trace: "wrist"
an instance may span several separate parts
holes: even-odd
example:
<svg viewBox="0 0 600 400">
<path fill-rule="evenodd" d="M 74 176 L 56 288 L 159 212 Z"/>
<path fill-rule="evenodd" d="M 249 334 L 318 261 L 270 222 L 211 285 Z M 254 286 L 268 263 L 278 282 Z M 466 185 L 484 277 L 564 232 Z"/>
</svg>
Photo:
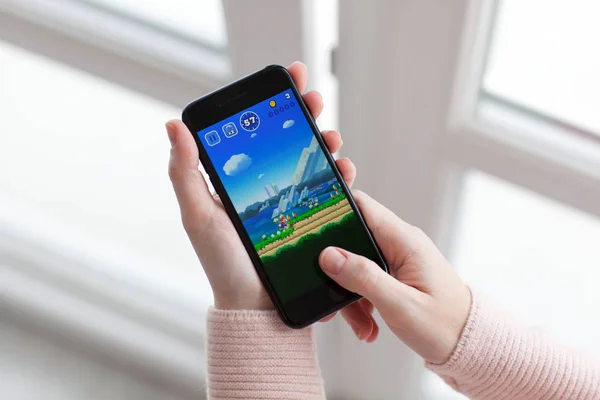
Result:
<svg viewBox="0 0 600 400">
<path fill-rule="evenodd" d="M 460 287 L 457 287 L 456 295 L 451 300 L 447 302 L 448 306 L 448 316 L 447 320 L 439 319 L 445 322 L 439 328 L 442 333 L 439 338 L 439 352 L 433 357 L 424 359 L 433 364 L 442 364 L 448 361 L 452 356 L 458 344 L 470 314 L 472 299 L 471 291 L 467 285 L 463 283 Z"/>
<path fill-rule="evenodd" d="M 241 297 L 235 296 L 223 296 L 215 293 L 214 296 L 214 305 L 215 309 L 226 310 L 273 310 L 274 308 L 272 301 L 266 294 L 254 296 L 245 296 Z"/>
</svg>

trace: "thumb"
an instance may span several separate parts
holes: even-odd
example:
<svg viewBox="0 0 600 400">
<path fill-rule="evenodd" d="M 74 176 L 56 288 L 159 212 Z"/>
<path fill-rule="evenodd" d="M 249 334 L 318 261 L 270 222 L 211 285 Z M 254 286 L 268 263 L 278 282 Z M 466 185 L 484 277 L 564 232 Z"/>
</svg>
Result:
<svg viewBox="0 0 600 400">
<path fill-rule="evenodd" d="M 324 272 L 341 286 L 368 299 L 383 315 L 390 313 L 396 313 L 401 310 L 407 299 L 411 299 L 413 289 L 400 282 L 385 272 L 382 268 L 372 261 L 366 258 L 336 247 L 328 247 L 320 254 L 319 263 Z"/>
<path fill-rule="evenodd" d="M 166 127 L 171 146 L 171 155 L 169 163 L 169 174 L 180 206 L 184 224 L 192 228 L 202 226 L 201 222 L 209 216 L 215 204 L 214 200 L 201 173 L 198 168 L 199 164 L 198 150 L 192 135 L 182 121 L 172 120 L 167 123 Z"/>
</svg>

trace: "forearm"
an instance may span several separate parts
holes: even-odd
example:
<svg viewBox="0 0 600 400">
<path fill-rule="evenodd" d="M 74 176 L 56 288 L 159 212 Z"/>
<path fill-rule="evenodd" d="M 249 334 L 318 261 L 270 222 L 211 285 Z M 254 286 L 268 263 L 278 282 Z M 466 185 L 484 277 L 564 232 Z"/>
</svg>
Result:
<svg viewBox="0 0 600 400">
<path fill-rule="evenodd" d="M 295 331 L 285 326 L 278 317 L 275 311 L 240 311 L 211 309 L 208 318 L 208 394 L 210 400 L 223 399 L 324 399 L 324 389 L 318 366 L 311 327 Z"/>
<path fill-rule="evenodd" d="M 440 375 L 448 384 L 473 399 L 589 399 L 600 399 L 600 367 L 598 361 L 558 344 L 538 330 L 522 326 L 496 310 L 478 297 L 474 295 L 472 310 L 457 346 L 449 361 L 442 365 L 427 364 L 429 368 Z"/>
</svg>

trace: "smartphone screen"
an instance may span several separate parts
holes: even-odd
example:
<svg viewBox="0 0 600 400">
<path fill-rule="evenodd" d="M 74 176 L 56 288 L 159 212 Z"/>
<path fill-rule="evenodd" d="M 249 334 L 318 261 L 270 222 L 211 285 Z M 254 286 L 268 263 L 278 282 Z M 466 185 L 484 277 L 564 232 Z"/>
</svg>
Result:
<svg viewBox="0 0 600 400">
<path fill-rule="evenodd" d="M 197 132 L 198 138 L 204 147 L 233 205 L 275 291 L 282 303 L 288 302 L 331 280 L 318 267 L 318 256 L 325 247 L 334 245 L 372 259 L 376 258 L 375 251 L 362 223 L 355 214 L 347 198 L 348 194 L 338 180 L 292 90 L 287 89 Z"/>
</svg>

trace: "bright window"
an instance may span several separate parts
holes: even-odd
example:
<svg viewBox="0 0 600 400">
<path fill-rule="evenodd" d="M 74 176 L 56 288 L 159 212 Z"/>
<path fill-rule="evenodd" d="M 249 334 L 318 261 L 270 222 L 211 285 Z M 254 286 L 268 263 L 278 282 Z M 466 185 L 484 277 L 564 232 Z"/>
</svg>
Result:
<svg viewBox="0 0 600 400">
<path fill-rule="evenodd" d="M 0 42 L 0 106 L 2 117 L 0 123 L 0 226 L 21 235 L 27 240 L 44 243 L 51 249 L 73 255 L 83 263 L 87 257 L 117 279 L 124 279 L 157 292 L 203 304 L 212 301 L 212 295 L 201 267 L 181 226 L 177 204 L 167 174 L 169 144 L 164 128 L 165 121 L 180 116 L 180 110 L 85 73 Z"/>
<path fill-rule="evenodd" d="M 522 188 L 478 172 L 471 172 L 467 176 L 456 236 L 458 238 L 452 259 L 455 266 L 464 279 L 478 288 L 497 304 L 528 325 L 543 327 L 563 343 L 600 355 L 600 345 L 597 340 L 600 335 L 600 319 L 581 317 L 596 315 L 600 304 L 600 293 L 597 289 L 597 283 L 600 279 L 600 219 L 561 204 Z"/>
<path fill-rule="evenodd" d="M 155 26 L 197 41 L 201 41 L 212 47 L 224 49 L 227 42 L 224 14 L 221 0 L 155 0 L 151 1 L 137 0 L 83 0 L 118 13 L 123 16 L 137 21 Z"/>
<path fill-rule="evenodd" d="M 471 172 L 467 174 L 455 235 L 455 248 L 451 253 L 453 265 L 464 280 L 476 291 L 485 295 L 486 299 L 527 325 L 541 328 L 560 342 L 591 354 L 600 355 L 600 320 L 595 317 L 600 306 L 600 293 L 597 289 L 597 283 L 600 279 L 600 219 L 566 206 L 517 186 L 479 172 Z M 464 399 L 432 374 L 428 374 L 426 391 L 433 398 Z"/>
<path fill-rule="evenodd" d="M 600 353 L 600 347 L 594 339 L 600 335 L 600 321 L 593 319 L 580 319 L 580 315 L 593 314 L 600 306 L 600 293 L 594 288 L 594 282 L 600 279 L 600 222 L 598 218 L 482 173 L 470 172 L 465 177 L 465 187 L 462 198 L 454 262 L 463 276 L 527 324 L 542 326 L 563 342 Z M 600 74 L 600 54 L 597 50 L 597 39 L 600 35 L 600 3 L 586 0 L 533 0 L 529 1 L 499 0 L 482 88 L 483 94 L 539 115 L 546 120 L 542 125 L 538 122 L 530 129 L 518 119 L 527 119 L 530 113 L 502 113 L 499 117 L 505 127 L 519 134 L 538 135 L 540 142 L 560 149 L 564 158 L 574 162 L 585 159 L 593 162 L 579 166 L 584 173 L 596 173 L 598 160 L 594 141 L 578 143 L 558 140 L 557 130 L 566 138 L 579 131 L 587 134 L 592 138 L 600 134 Z M 490 103 L 482 102 L 484 115 Z"/>
<path fill-rule="evenodd" d="M 600 73 L 600 54 L 597 49 L 600 35 L 600 2 L 587 0 L 500 0 L 483 85 L 484 92 L 507 101 L 600 136 Z"/>
</svg>

